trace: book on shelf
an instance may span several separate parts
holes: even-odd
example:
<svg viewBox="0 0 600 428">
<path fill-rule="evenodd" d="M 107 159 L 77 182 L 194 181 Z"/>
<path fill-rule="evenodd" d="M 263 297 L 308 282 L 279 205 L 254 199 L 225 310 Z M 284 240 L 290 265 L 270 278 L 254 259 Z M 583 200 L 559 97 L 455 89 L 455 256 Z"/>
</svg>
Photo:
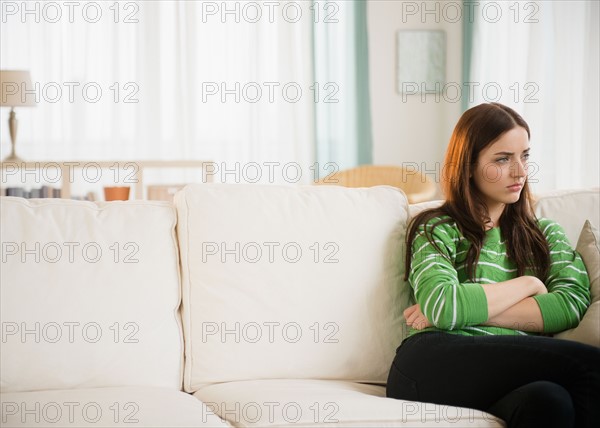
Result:
<svg viewBox="0 0 600 428">
<path fill-rule="evenodd" d="M 4 192 L 3 196 L 21 197 L 25 197 L 25 192 L 23 188 L 17 187 L 7 187 Z"/>
<path fill-rule="evenodd" d="M 53 197 L 53 189 L 49 186 L 42 186 L 41 191 L 41 197 L 44 198 L 49 198 Z"/>
<path fill-rule="evenodd" d="M 2 196 L 6 196 L 19 197 L 28 199 L 41 198 L 61 198 L 61 188 L 54 188 L 50 186 L 44 186 L 37 188 L 27 189 L 23 187 L 8 187 L 2 190 Z"/>
</svg>

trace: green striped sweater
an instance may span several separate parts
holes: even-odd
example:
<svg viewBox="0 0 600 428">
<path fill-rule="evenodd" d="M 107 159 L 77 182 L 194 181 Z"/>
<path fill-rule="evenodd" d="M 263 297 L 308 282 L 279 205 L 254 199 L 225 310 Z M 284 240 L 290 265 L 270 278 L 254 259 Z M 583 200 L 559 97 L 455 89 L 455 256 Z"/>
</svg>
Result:
<svg viewBox="0 0 600 428">
<path fill-rule="evenodd" d="M 427 223 L 427 230 L 432 232 L 432 237 L 440 248 L 441 253 L 425 237 L 423 224 L 419 227 L 412 245 L 412 255 L 409 282 L 423 313 L 434 326 L 421 330 L 411 329 L 408 335 L 428 331 L 442 331 L 465 335 L 497 335 L 534 334 L 515 329 L 480 325 L 488 320 L 487 300 L 481 285 L 511 280 L 517 276 L 516 264 L 508 258 L 506 242 L 502 240 L 499 227 L 487 231 L 478 263 L 474 264 L 474 282 L 467 280 L 466 257 L 470 243 L 460 232 L 455 222 L 438 225 L 432 229 L 432 225 L 445 216 L 434 218 Z M 533 296 L 540 308 L 546 333 L 559 332 L 576 326 L 590 304 L 589 278 L 581 256 L 573 250 L 562 228 L 556 223 L 547 219 L 539 219 L 538 223 L 549 244 L 551 261 L 549 276 L 545 282 L 548 294 Z M 534 275 L 529 269 L 524 275 Z"/>
</svg>

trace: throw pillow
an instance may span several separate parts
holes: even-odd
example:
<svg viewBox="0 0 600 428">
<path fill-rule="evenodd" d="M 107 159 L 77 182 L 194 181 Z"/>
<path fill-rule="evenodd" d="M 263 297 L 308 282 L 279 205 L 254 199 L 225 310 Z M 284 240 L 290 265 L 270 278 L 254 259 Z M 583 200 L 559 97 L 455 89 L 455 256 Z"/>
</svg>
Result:
<svg viewBox="0 0 600 428">
<path fill-rule="evenodd" d="M 581 255 L 589 275 L 591 290 L 591 296 L 592 302 L 581 321 L 577 327 L 554 335 L 554 337 L 562 339 L 572 340 L 600 347 L 600 242 L 598 230 L 587 220 L 584 225 L 577 244 L 576 250 Z"/>
</svg>

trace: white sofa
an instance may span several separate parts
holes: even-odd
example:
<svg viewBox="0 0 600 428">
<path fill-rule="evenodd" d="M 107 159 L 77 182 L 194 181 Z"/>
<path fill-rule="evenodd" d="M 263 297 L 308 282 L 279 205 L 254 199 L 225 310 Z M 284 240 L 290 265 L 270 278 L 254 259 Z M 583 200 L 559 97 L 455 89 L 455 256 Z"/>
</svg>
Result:
<svg viewBox="0 0 600 428">
<path fill-rule="evenodd" d="M 502 427 L 504 422 L 481 411 L 385 398 L 385 380 L 397 346 L 407 331 L 400 313 L 410 303 L 410 289 L 402 279 L 405 231 L 410 215 L 437 202 L 409 206 L 403 193 L 393 188 L 350 189 L 334 186 L 275 186 L 206 184 L 189 186 L 176 195 L 175 204 L 146 201 L 95 203 L 64 200 L 28 200 L 3 197 L 0 204 L 2 252 L 0 310 L 2 328 L 0 359 L 2 426 L 80 426 L 198 427 L 293 426 L 306 427 L 341 426 L 372 427 L 425 426 Z M 538 201 L 538 213 L 561 222 L 574 244 L 585 219 L 600 222 L 598 188 L 549 194 Z"/>
</svg>

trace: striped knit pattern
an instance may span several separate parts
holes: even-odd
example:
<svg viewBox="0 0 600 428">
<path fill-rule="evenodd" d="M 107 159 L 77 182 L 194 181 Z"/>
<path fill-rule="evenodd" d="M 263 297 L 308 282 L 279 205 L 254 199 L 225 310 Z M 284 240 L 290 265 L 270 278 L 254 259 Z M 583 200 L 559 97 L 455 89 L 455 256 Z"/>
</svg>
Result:
<svg viewBox="0 0 600 428">
<path fill-rule="evenodd" d="M 437 217 L 428 222 L 427 227 L 441 252 L 426 239 L 424 232 L 424 224 L 420 226 L 413 242 L 409 282 L 423 313 L 434 326 L 421 330 L 411 329 L 409 335 L 426 331 L 442 331 L 465 335 L 495 335 L 536 334 L 508 328 L 480 325 L 488 320 L 487 300 L 481 285 L 505 281 L 518 277 L 516 264 L 508 258 L 506 242 L 502 240 L 499 227 L 487 231 L 478 263 L 474 265 L 474 282 L 467 280 L 466 257 L 470 243 L 460 232 L 454 221 L 431 228 L 433 224 L 444 217 Z M 549 219 L 538 219 L 538 223 L 546 238 L 550 248 L 551 264 L 549 276 L 545 282 L 549 294 L 534 296 L 540 308 L 544 323 L 544 332 L 549 333 L 561 331 L 577 326 L 590 303 L 590 288 L 588 275 L 581 257 L 571 246 L 561 226 Z M 524 275 L 534 275 L 528 269 Z"/>
</svg>

